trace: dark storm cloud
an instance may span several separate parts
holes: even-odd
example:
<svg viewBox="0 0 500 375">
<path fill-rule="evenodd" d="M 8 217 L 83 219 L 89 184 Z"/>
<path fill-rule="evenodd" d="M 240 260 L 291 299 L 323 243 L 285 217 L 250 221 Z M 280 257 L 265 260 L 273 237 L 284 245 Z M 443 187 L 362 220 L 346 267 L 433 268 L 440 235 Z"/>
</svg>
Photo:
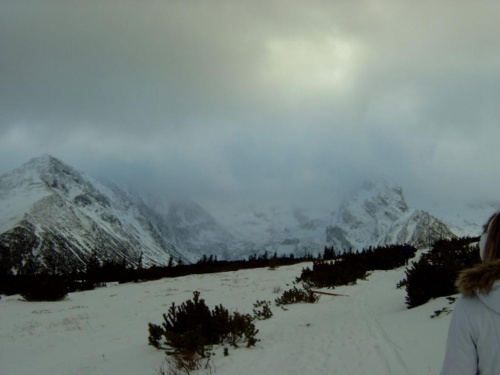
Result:
<svg viewBox="0 0 500 375">
<path fill-rule="evenodd" d="M 238 78 L 233 68 L 240 69 L 238 52 L 234 46 L 226 46 L 217 39 L 223 36 L 217 29 L 203 30 L 198 22 L 203 21 L 202 10 L 193 9 L 192 20 L 190 9 L 180 8 L 178 4 L 171 4 L 128 2 L 80 2 L 40 2 L 17 5 L 3 13 L 2 49 L 5 53 L 1 68 L 3 73 L 2 112 L 13 113 L 9 121 L 23 116 L 27 120 L 47 123 L 80 122 L 94 123 L 98 125 L 149 128 L 171 120 L 181 121 L 189 110 L 196 112 L 206 110 L 210 112 L 218 97 L 230 88 L 230 80 Z"/>
<path fill-rule="evenodd" d="M 500 46 L 499 5 L 492 2 L 433 2 L 405 3 L 397 1 L 324 2 L 274 1 L 268 2 L 218 1 L 0 1 L 0 171 L 4 171 L 46 151 L 92 174 L 139 182 L 168 197 L 185 195 L 214 205 L 239 201 L 288 202 L 325 207 L 365 178 L 384 173 L 403 185 L 415 202 L 449 196 L 464 200 L 495 195 L 500 179 L 494 172 L 499 153 L 494 140 L 499 139 L 500 97 Z"/>
</svg>

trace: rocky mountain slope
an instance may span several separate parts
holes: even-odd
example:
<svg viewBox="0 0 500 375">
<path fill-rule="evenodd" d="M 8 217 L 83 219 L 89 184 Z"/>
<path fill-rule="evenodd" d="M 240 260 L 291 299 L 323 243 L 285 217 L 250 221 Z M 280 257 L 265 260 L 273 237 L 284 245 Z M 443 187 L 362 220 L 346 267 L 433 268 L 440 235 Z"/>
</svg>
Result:
<svg viewBox="0 0 500 375">
<path fill-rule="evenodd" d="M 144 203 L 139 197 L 129 194 L 115 186 L 105 185 L 75 170 L 71 167 L 48 155 L 33 159 L 19 168 L 0 177 L 0 249 L 1 263 L 3 267 L 13 266 L 21 272 L 26 268 L 39 268 L 43 266 L 52 271 L 65 272 L 82 265 L 94 251 L 101 260 L 126 260 L 132 264 L 137 264 L 141 255 L 145 264 L 166 263 L 171 256 L 186 261 L 191 260 L 194 256 L 185 251 L 180 251 L 171 240 L 168 226 L 163 216 Z"/>
<path fill-rule="evenodd" d="M 220 225 L 212 215 L 198 204 L 191 201 L 176 201 L 169 204 L 168 209 L 163 212 L 163 216 L 168 226 L 171 240 L 181 248 L 192 254 L 197 259 L 204 255 L 211 255 L 216 256 L 220 259 L 239 259 L 248 256 L 248 251 L 251 247 L 252 243 L 242 237 L 236 235 L 222 225 Z"/>
</svg>

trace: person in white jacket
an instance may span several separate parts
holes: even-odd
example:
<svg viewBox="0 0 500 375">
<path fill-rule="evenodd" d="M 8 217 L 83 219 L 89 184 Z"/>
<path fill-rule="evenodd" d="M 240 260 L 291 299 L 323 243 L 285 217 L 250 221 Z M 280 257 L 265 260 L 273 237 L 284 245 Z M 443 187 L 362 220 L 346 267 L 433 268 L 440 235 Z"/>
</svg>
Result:
<svg viewBox="0 0 500 375">
<path fill-rule="evenodd" d="M 486 222 L 480 242 L 480 252 L 482 263 L 472 268 L 461 272 L 457 281 L 458 290 L 462 295 L 456 304 L 450 324 L 445 357 L 441 375 L 500 375 L 500 213 L 496 213 Z"/>
</svg>

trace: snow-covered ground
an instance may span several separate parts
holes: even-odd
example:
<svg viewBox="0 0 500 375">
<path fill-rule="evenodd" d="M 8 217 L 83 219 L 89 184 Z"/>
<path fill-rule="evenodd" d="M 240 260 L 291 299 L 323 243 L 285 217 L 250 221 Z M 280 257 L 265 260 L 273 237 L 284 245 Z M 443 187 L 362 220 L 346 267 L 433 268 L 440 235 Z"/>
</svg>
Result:
<svg viewBox="0 0 500 375">
<path fill-rule="evenodd" d="M 404 268 L 391 271 L 377 271 L 355 285 L 336 288 L 335 292 L 346 296 L 322 296 L 318 304 L 300 304 L 287 306 L 286 311 L 274 305 L 274 299 L 293 286 L 293 281 L 307 263 L 270 270 L 266 268 L 208 275 L 197 275 L 137 284 L 112 285 L 91 291 L 70 294 L 66 300 L 59 302 L 25 302 L 18 296 L 2 296 L 0 303 L 0 373 L 29 375 L 86 374 L 155 375 L 165 359 L 164 353 L 148 345 L 148 322 L 159 324 L 173 301 L 177 304 L 192 298 L 192 292 L 198 290 L 210 308 L 220 304 L 232 311 L 251 314 L 256 300 L 272 300 L 273 318 L 256 322 L 259 341 L 254 348 L 229 349 L 229 356 L 224 357 L 221 349 L 217 349 L 212 368 L 218 375 L 313 374 L 369 375 L 384 374 L 437 374 L 442 364 L 450 315 L 444 315 L 431 319 L 433 312 L 444 307 L 453 308 L 445 298 L 438 299 L 418 308 L 408 310 L 405 305 L 405 290 L 396 288 L 396 284 L 404 277 Z M 205 370 L 199 370 L 196 374 L 205 374 Z"/>
</svg>

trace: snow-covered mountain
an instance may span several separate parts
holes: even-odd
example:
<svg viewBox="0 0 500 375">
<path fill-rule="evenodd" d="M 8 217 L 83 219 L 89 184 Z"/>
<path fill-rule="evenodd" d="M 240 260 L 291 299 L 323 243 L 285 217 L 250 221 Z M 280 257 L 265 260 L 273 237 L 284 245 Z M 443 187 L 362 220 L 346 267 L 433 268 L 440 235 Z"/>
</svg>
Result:
<svg viewBox="0 0 500 375">
<path fill-rule="evenodd" d="M 422 248 L 438 239 L 451 237 L 455 234 L 442 222 L 427 212 L 409 208 L 404 197 L 402 187 L 384 178 L 365 182 L 362 186 L 350 199 L 343 202 L 334 217 L 331 225 L 326 229 L 327 244 L 339 250 L 359 249 L 386 244 L 403 243 L 409 243 L 418 248 Z"/>
<path fill-rule="evenodd" d="M 184 250 L 180 251 L 172 241 L 165 218 L 137 197 L 116 187 L 103 184 L 81 173 L 49 155 L 43 155 L 0 177 L 0 253 L 2 266 L 12 266 L 22 271 L 23 267 L 38 267 L 42 265 L 54 271 L 68 271 L 75 267 L 80 267 L 94 250 L 101 259 L 119 260 L 126 259 L 133 264 L 137 263 L 142 254 L 144 264 L 166 263 L 170 256 L 187 261 L 194 257 Z"/>
</svg>

